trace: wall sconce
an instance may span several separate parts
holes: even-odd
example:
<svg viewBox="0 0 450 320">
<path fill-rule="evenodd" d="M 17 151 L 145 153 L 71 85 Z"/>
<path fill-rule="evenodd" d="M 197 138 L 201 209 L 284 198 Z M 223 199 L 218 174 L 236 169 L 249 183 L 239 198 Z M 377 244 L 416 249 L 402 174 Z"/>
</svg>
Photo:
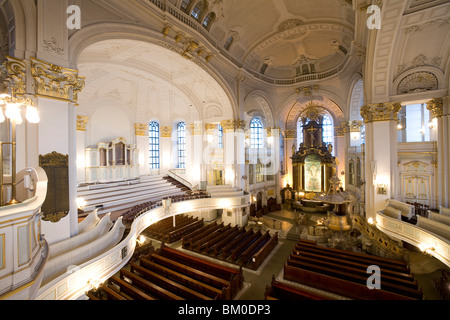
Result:
<svg viewBox="0 0 450 320">
<path fill-rule="evenodd" d="M 435 251 L 435 248 L 424 244 L 419 244 L 419 246 L 418 246 L 421 251 L 425 254 L 432 256 L 434 251 Z"/>
<path fill-rule="evenodd" d="M 369 219 L 368 217 L 367 223 L 368 221 L 369 225 L 373 225 L 377 223 L 376 222 L 371 216 Z"/>
<path fill-rule="evenodd" d="M 398 123 L 397 126 L 397 130 L 403 130 L 403 127 L 401 123 Z"/>
<path fill-rule="evenodd" d="M 377 194 L 385 195 L 387 194 L 387 190 L 388 186 L 385 184 L 377 184 Z"/>
</svg>

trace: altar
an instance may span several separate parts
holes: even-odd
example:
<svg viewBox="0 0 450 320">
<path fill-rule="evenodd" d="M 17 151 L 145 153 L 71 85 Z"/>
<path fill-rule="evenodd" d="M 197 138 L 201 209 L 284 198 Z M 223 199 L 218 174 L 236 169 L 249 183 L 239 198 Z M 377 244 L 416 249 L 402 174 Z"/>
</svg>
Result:
<svg viewBox="0 0 450 320">
<path fill-rule="evenodd" d="M 326 145 L 323 141 L 323 116 L 317 112 L 318 107 L 310 107 L 315 108 L 312 112 L 306 113 L 302 120 L 305 125 L 302 126 L 304 140 L 300 145 L 298 150 L 293 150 L 292 160 L 293 184 L 293 188 L 295 192 L 326 193 L 330 190 L 330 179 L 334 174 L 336 163 L 335 157 L 332 156 L 332 145 Z"/>
</svg>

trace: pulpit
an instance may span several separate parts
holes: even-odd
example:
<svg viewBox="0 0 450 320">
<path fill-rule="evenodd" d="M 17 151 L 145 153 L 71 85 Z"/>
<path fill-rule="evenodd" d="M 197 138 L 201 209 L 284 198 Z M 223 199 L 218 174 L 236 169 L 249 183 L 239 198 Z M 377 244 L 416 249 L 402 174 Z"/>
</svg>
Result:
<svg viewBox="0 0 450 320">
<path fill-rule="evenodd" d="M 304 118 L 302 122 L 306 124 L 302 126 L 304 140 L 301 144 L 298 150 L 294 150 L 292 157 L 293 175 L 293 189 L 298 192 L 328 193 L 330 186 L 330 179 L 333 175 L 333 170 L 335 170 L 335 157 L 332 156 L 332 146 L 324 144 L 323 139 L 322 116 L 318 116 L 313 119 Z"/>
<path fill-rule="evenodd" d="M 97 144 L 97 148 L 86 148 L 86 182 L 90 183 L 95 182 L 106 182 L 130 179 L 139 177 L 139 150 L 133 145 L 128 145 L 125 138 L 120 137 L 109 142 L 102 142 Z"/>
</svg>

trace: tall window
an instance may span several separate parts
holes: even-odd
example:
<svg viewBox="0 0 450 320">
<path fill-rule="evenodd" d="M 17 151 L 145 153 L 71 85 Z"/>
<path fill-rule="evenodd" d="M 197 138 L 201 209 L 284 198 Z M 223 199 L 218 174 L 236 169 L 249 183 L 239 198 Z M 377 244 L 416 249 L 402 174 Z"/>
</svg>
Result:
<svg viewBox="0 0 450 320">
<path fill-rule="evenodd" d="M 222 148 L 222 150 L 224 146 L 223 145 L 223 128 L 219 123 L 218 128 L 218 148 Z"/>
<path fill-rule="evenodd" d="M 302 142 L 303 144 L 303 122 L 301 118 L 299 118 L 297 122 L 297 148 L 299 148 L 301 144 Z"/>
<path fill-rule="evenodd" d="M 199 1 L 194 7 L 192 11 L 191 12 L 191 16 L 198 21 L 201 17 L 203 13 L 203 12 L 206 8 L 205 3 L 204 1 Z"/>
<path fill-rule="evenodd" d="M 177 126 L 177 137 L 178 157 L 178 168 L 181 169 L 185 169 L 186 167 L 186 125 L 184 122 L 180 122 Z"/>
<path fill-rule="evenodd" d="M 216 16 L 214 12 L 210 12 L 205 18 L 203 21 L 202 25 L 208 30 L 209 30 L 211 26 L 214 21 Z"/>
<path fill-rule="evenodd" d="M 149 139 L 150 165 L 150 169 L 159 169 L 160 167 L 160 149 L 159 128 L 159 123 L 155 121 L 149 123 Z"/>
<path fill-rule="evenodd" d="M 228 51 L 233 43 L 234 42 L 234 38 L 232 36 L 228 38 L 224 46 L 224 48 Z"/>
<path fill-rule="evenodd" d="M 334 145 L 334 134 L 333 129 L 334 131 L 333 124 L 331 118 L 327 115 L 326 114 L 323 118 L 323 141 L 324 143 L 325 141 L 326 145 L 330 144 Z"/>
<path fill-rule="evenodd" d="M 399 142 L 415 142 L 430 141 L 430 132 L 429 123 L 430 119 L 429 112 L 426 107 L 426 104 L 415 104 L 411 105 L 402 106 L 402 109 L 399 114 L 399 118 L 401 126 L 399 129 L 401 129 L 399 133 Z"/>
<path fill-rule="evenodd" d="M 188 13 L 189 8 L 192 0 L 183 0 L 180 7 L 181 11 L 186 12 L 184 13 Z"/>
<path fill-rule="evenodd" d="M 260 149 L 258 148 L 263 148 L 263 125 L 261 119 L 257 117 L 253 118 L 250 124 L 250 136 L 251 148 L 255 148 Z"/>
</svg>

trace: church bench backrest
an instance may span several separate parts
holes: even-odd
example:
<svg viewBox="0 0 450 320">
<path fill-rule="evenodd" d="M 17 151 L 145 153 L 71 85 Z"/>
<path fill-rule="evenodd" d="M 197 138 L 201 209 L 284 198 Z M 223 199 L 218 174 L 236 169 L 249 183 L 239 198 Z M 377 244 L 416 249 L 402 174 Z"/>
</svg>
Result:
<svg viewBox="0 0 450 320">
<path fill-rule="evenodd" d="M 401 211 L 401 215 L 405 217 L 410 218 L 414 216 L 415 212 L 415 207 L 412 205 L 393 199 L 389 199 L 388 201 L 387 199 L 387 207 L 393 207 L 393 208 Z"/>
<path fill-rule="evenodd" d="M 444 206 L 439 206 L 439 213 L 446 216 L 450 216 L 450 208 L 442 207 Z"/>
<path fill-rule="evenodd" d="M 421 216 L 417 216 L 417 221 L 416 225 L 421 228 L 422 228 L 443 238 L 448 242 L 450 241 L 450 225 L 447 225 L 438 221 L 435 221 Z"/>
<path fill-rule="evenodd" d="M 449 216 L 442 214 L 437 213 L 435 212 L 429 211 L 428 213 L 428 217 L 431 221 L 432 220 L 448 225 L 450 225 L 450 214 Z"/>
<path fill-rule="evenodd" d="M 387 206 L 383 211 L 384 214 L 389 217 L 396 219 L 401 220 L 402 215 L 402 211 L 393 207 L 389 206 Z"/>
<path fill-rule="evenodd" d="M 135 300 L 155 300 L 155 298 L 149 295 L 138 288 L 133 286 L 127 282 L 121 279 L 114 276 L 108 279 L 108 283 L 113 283 L 120 287 L 120 291 L 131 297 Z"/>
</svg>

